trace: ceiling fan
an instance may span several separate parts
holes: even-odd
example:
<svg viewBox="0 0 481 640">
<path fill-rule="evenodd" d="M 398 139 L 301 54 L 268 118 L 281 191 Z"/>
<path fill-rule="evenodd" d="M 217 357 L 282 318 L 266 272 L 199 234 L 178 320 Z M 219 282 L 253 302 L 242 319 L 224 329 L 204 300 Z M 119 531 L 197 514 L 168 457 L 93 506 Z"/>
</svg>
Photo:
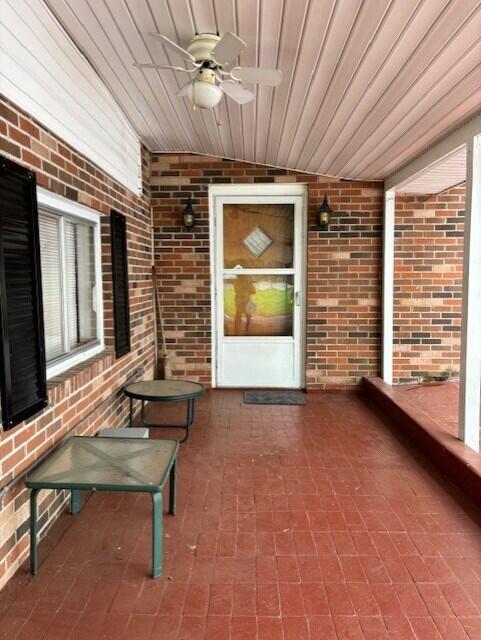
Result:
<svg viewBox="0 0 481 640">
<path fill-rule="evenodd" d="M 187 96 L 191 101 L 194 109 L 199 108 L 214 108 L 220 101 L 224 94 L 241 105 L 251 101 L 255 98 L 254 93 L 242 86 L 242 82 L 258 84 L 275 87 L 282 81 L 282 74 L 281 70 L 235 66 L 234 61 L 246 47 L 245 43 L 233 33 L 227 32 L 222 36 L 206 33 L 196 34 L 185 49 L 162 34 L 152 32 L 150 35 L 161 40 L 165 47 L 182 57 L 186 63 L 186 67 L 148 63 L 133 63 L 137 68 L 170 69 L 184 72 L 192 75 L 190 81 L 177 92 L 177 96 Z"/>
</svg>

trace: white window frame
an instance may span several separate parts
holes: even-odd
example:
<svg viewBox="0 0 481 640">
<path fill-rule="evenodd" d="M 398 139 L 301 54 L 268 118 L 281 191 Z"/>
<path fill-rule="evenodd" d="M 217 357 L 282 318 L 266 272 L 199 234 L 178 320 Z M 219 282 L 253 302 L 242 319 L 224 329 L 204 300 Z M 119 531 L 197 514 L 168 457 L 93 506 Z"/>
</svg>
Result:
<svg viewBox="0 0 481 640">
<path fill-rule="evenodd" d="M 93 225 L 94 231 L 95 278 L 96 300 L 97 330 L 97 339 L 92 345 L 76 350 L 70 354 L 66 354 L 50 364 L 47 364 L 47 379 L 54 377 L 98 354 L 104 350 L 104 327 L 101 252 L 100 214 L 85 206 L 58 195 L 41 187 L 37 187 L 38 209 L 58 216 L 71 218 L 81 221 L 88 222 Z"/>
</svg>

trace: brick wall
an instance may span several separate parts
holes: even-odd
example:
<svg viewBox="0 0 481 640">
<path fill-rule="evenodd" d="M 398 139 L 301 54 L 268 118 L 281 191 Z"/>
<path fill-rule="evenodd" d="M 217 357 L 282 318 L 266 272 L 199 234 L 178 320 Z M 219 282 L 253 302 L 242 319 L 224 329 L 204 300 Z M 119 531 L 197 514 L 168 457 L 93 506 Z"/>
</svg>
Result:
<svg viewBox="0 0 481 640">
<path fill-rule="evenodd" d="M 459 371 L 460 332 L 465 191 L 464 187 L 456 187 L 436 196 L 396 196 L 395 269 L 394 292 L 394 382 L 406 382 L 448 371 L 455 376 Z"/>
<path fill-rule="evenodd" d="M 38 416 L 6 432 L 0 432 L 0 489 L 73 428 L 77 434 L 93 434 L 102 426 L 120 426 L 127 421 L 127 404 L 121 391 L 123 385 L 138 369 L 143 369 L 145 377 L 153 376 L 154 331 L 152 311 L 152 292 L 150 278 L 152 235 L 149 186 L 147 181 L 150 164 L 149 153 L 143 152 L 144 191 L 140 198 L 129 192 L 9 102 L 0 98 L 0 153 L 36 171 L 38 185 L 97 210 L 101 219 L 103 284 L 106 342 L 107 348 L 104 353 L 49 382 L 49 407 Z M 113 331 L 109 212 L 112 207 L 127 215 L 132 352 L 117 361 L 112 353 Z M 28 545 L 28 492 L 21 481 L 4 495 L 0 510 L 0 588 L 13 573 L 26 556 Z M 40 494 L 40 524 L 47 528 L 64 505 L 65 495 L 45 491 Z"/>
<path fill-rule="evenodd" d="M 161 280 L 161 291 L 169 349 L 175 354 L 175 374 L 208 384 L 211 380 L 211 308 L 208 191 L 209 184 L 232 183 L 265 183 L 300 182 L 308 184 L 309 227 L 315 225 L 315 210 L 326 192 L 334 212 L 329 232 L 308 231 L 307 388 L 312 389 L 355 386 L 362 375 L 379 375 L 380 359 L 380 311 L 382 184 L 342 181 L 240 162 L 226 161 L 204 156 L 159 154 L 152 157 L 151 185 L 154 232 L 155 261 Z M 199 219 L 193 231 L 186 231 L 182 225 L 181 212 L 190 194 Z"/>
</svg>

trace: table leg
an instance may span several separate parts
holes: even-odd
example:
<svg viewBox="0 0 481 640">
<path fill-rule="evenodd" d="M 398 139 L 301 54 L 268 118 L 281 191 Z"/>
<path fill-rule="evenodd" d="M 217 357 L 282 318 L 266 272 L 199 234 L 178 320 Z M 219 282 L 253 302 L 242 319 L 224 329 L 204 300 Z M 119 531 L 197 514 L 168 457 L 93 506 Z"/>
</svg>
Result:
<svg viewBox="0 0 481 640">
<path fill-rule="evenodd" d="M 141 422 L 143 427 L 150 428 L 177 428 L 184 429 L 186 433 L 183 439 L 179 440 L 179 443 L 183 443 L 187 441 L 189 436 L 189 428 L 192 426 L 194 418 L 194 412 L 195 398 L 187 400 L 186 420 L 184 424 L 161 424 L 149 423 L 145 421 L 145 401 L 142 401 L 141 416 Z"/>
<path fill-rule="evenodd" d="M 194 407 L 195 399 L 189 399 L 187 402 L 187 411 L 185 427 L 186 433 L 185 437 L 178 442 L 183 443 L 187 441 L 189 437 L 189 429 L 193 423 L 194 415 Z"/>
<path fill-rule="evenodd" d="M 162 520 L 163 516 L 162 497 L 162 492 L 151 493 L 152 499 L 152 577 L 156 578 L 162 575 L 163 546 L 163 526 Z"/>
<path fill-rule="evenodd" d="M 40 489 L 32 489 L 30 496 L 30 570 L 32 575 L 37 574 L 37 497 Z"/>
<path fill-rule="evenodd" d="M 169 515 L 175 515 L 176 509 L 176 470 L 177 462 L 175 459 L 171 468 L 169 482 Z"/>
<path fill-rule="evenodd" d="M 129 422 L 128 426 L 131 427 L 133 426 L 133 398 L 130 397 L 129 400 Z"/>
<path fill-rule="evenodd" d="M 79 513 L 80 509 L 80 490 L 76 489 L 71 489 L 70 496 L 70 511 L 72 515 Z"/>
</svg>

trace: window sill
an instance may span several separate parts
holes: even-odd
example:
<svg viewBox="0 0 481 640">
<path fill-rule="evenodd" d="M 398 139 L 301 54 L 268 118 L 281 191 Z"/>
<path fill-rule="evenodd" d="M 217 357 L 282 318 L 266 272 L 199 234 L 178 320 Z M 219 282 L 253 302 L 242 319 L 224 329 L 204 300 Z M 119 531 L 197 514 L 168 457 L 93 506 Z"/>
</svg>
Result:
<svg viewBox="0 0 481 640">
<path fill-rule="evenodd" d="M 104 348 L 101 352 L 71 367 L 65 371 L 50 378 L 47 383 L 48 389 L 49 409 L 67 397 L 113 366 L 115 359 L 114 350 L 109 348 Z"/>
<path fill-rule="evenodd" d="M 47 363 L 47 381 L 60 376 L 64 374 L 68 374 L 69 371 L 93 359 L 97 356 L 105 352 L 105 347 L 101 342 L 97 341 L 92 344 L 69 354 L 62 358 L 52 362 L 49 366 Z"/>
</svg>

